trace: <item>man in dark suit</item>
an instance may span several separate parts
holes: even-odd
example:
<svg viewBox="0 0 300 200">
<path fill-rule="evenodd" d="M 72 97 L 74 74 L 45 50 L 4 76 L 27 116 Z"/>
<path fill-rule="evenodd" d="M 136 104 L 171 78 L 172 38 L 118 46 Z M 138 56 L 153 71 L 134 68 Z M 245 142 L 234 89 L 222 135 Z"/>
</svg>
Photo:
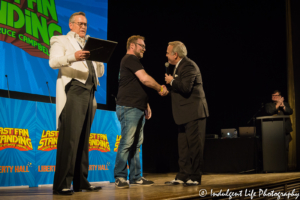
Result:
<svg viewBox="0 0 300 200">
<path fill-rule="evenodd" d="M 291 115 L 293 114 L 293 110 L 286 101 L 285 103 L 284 101 L 284 97 L 281 96 L 281 92 L 279 90 L 275 90 L 272 95 L 272 102 L 266 104 L 265 106 L 265 110 L 267 114 L 272 115 Z M 291 135 L 289 133 L 293 131 L 291 121 L 288 117 L 285 122 L 286 141 L 286 147 L 288 152 L 289 147 L 289 143 L 292 139 Z"/>
<path fill-rule="evenodd" d="M 165 74 L 165 82 L 170 85 L 172 104 L 172 111 L 175 122 L 178 126 L 178 140 L 179 164 L 180 170 L 173 181 L 167 182 L 165 184 L 174 185 L 182 183 L 188 186 L 196 185 L 200 185 L 201 181 L 203 161 L 203 154 L 205 138 L 206 119 L 209 115 L 205 94 L 203 88 L 202 77 L 199 68 L 195 62 L 186 57 L 187 53 L 186 46 L 182 42 L 176 41 L 169 43 L 166 55 L 170 64 L 175 65 L 173 76 Z"/>
</svg>

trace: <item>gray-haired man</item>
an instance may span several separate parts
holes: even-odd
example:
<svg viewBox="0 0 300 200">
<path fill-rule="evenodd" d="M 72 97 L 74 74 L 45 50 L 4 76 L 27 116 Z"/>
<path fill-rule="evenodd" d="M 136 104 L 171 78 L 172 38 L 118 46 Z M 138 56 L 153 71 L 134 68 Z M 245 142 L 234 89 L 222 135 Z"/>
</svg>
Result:
<svg viewBox="0 0 300 200">
<path fill-rule="evenodd" d="M 75 192 L 79 192 L 83 190 L 90 191 L 98 191 L 101 187 L 91 186 L 87 179 L 89 162 L 89 138 L 91 126 L 97 105 L 95 100 L 94 93 L 99 83 L 98 78 L 104 74 L 104 67 L 103 63 L 87 61 L 85 59 L 89 57 L 90 52 L 81 50 L 84 45 L 86 40 L 87 20 L 84 12 L 76 12 L 70 17 L 69 22 L 70 32 L 66 35 L 51 37 L 50 46 L 51 44 L 49 63 L 51 68 L 55 69 L 59 69 L 56 88 L 56 106 L 57 128 L 59 132 L 57 147 L 56 169 L 54 178 L 53 193 L 60 195 L 72 195 L 74 191 L 70 189 L 73 180 L 73 188 Z"/>
<path fill-rule="evenodd" d="M 206 99 L 203 87 L 202 77 L 199 68 L 196 63 L 187 57 L 187 51 L 185 45 L 181 42 L 175 41 L 168 44 L 166 55 L 170 64 L 175 65 L 173 76 L 165 74 L 165 79 L 166 83 L 171 85 L 172 111 L 175 122 L 178 126 L 178 140 L 179 164 L 180 170 L 173 181 L 167 182 L 165 184 L 176 185 L 182 183 L 188 186 L 196 185 L 200 185 L 202 173 L 201 169 L 203 164 L 203 154 L 205 138 L 206 119 L 209 115 Z"/>
</svg>

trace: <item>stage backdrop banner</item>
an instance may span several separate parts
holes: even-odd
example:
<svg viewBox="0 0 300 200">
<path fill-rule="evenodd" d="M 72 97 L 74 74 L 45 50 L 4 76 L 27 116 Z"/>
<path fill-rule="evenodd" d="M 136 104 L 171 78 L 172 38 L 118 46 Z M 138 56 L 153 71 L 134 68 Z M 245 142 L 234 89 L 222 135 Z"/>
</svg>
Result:
<svg viewBox="0 0 300 200">
<path fill-rule="evenodd" d="M 7 186 L 16 186 L 27 185 L 30 187 L 34 187 L 45 184 L 53 184 L 55 169 L 57 146 L 57 140 L 59 133 L 56 129 L 55 120 L 55 104 L 28 101 L 0 98 L 0 187 Z M 94 119 L 89 140 L 89 171 L 88 180 L 91 182 L 100 182 L 105 181 L 114 182 L 114 168 L 116 155 L 121 137 L 121 128 L 115 112 L 109 111 L 97 110 Z M 142 150 L 140 150 L 141 166 L 142 164 Z"/>
<path fill-rule="evenodd" d="M 49 184 L 53 184 L 54 174 L 55 173 L 56 155 L 58 132 L 56 129 L 56 108 L 55 104 L 37 102 L 36 121 L 36 144 L 34 147 L 36 150 L 36 165 L 35 169 L 36 177 L 36 185 Z"/>
<path fill-rule="evenodd" d="M 32 187 L 35 186 L 35 155 L 36 149 L 34 148 L 35 144 L 35 135 L 36 125 L 35 121 L 36 117 L 36 102 L 23 101 L 4 98 L 0 98 L 0 186 L 20 186 L 24 185 Z"/>
<path fill-rule="evenodd" d="M 108 0 L 91 0 L 87 1 L 77 0 L 0 0 L 0 85 L 0 89 L 7 90 L 8 88 L 7 82 L 9 82 L 9 89 L 12 91 L 48 96 L 49 92 L 52 97 L 56 97 L 56 83 L 58 71 L 49 67 L 50 40 L 52 36 L 65 35 L 70 31 L 69 24 L 69 18 L 73 13 L 81 11 L 85 12 L 88 23 L 87 35 L 105 40 L 107 39 L 108 5 Z M 95 94 L 97 103 L 102 104 L 106 104 L 106 85 L 107 81 L 106 64 L 105 65 L 105 74 L 99 79 L 100 83 Z"/>
<path fill-rule="evenodd" d="M 89 143 L 89 150 L 90 154 L 89 160 L 90 164 L 88 180 L 91 182 L 96 182 L 101 179 L 101 178 L 114 183 L 114 169 L 116 154 L 114 151 L 114 148 L 116 141 L 117 136 L 120 135 L 120 124 L 116 116 L 116 112 L 97 110 L 95 115 L 94 122 L 92 126 L 91 131 Z"/>
<path fill-rule="evenodd" d="M 115 160 L 119 144 L 121 137 L 121 126 L 118 120 L 115 112 L 109 111 L 97 110 L 95 115 L 94 122 L 92 126 L 90 137 L 90 144 L 89 149 L 90 153 L 89 162 L 90 166 L 88 180 L 91 182 L 96 182 L 100 180 L 106 180 L 111 182 L 115 182 L 114 176 L 114 172 Z M 140 149 L 140 156 L 141 162 L 142 160 L 142 152 Z M 142 166 L 142 161 L 140 165 Z"/>
</svg>

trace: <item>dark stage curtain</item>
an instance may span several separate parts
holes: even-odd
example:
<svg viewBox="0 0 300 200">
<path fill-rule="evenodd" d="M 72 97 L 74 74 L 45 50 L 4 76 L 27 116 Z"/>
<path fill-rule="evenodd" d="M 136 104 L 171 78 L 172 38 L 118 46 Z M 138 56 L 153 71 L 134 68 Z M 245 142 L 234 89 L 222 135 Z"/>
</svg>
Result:
<svg viewBox="0 0 300 200">
<path fill-rule="evenodd" d="M 261 157 L 261 146 L 260 139 L 254 138 L 236 138 L 232 139 L 206 139 L 204 154 L 204 163 L 203 172 L 208 173 L 236 173 L 259 172 L 261 169 L 262 158 Z"/>
</svg>

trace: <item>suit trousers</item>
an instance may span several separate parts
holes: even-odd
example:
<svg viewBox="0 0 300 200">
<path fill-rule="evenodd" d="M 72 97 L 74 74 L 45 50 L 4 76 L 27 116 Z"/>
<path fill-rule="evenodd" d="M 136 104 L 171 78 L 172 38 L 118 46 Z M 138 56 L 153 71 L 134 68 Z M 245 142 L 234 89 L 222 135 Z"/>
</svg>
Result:
<svg viewBox="0 0 300 200">
<path fill-rule="evenodd" d="M 65 188 L 70 188 L 73 180 L 73 190 L 90 188 L 90 185 L 87 179 L 89 163 L 89 139 L 93 116 L 93 109 L 94 89 L 88 90 L 77 85 L 72 85 L 66 90 L 67 100 L 65 106 L 60 116 L 61 124 L 59 128 L 58 127 L 59 133 L 57 147 L 56 169 L 54 179 L 53 190 L 61 190 Z"/>
<path fill-rule="evenodd" d="M 178 126 L 178 142 L 179 162 L 178 160 L 180 170 L 178 174 L 176 175 L 176 179 L 183 180 L 181 181 L 186 181 L 190 179 L 193 181 L 197 181 L 201 183 L 202 170 L 203 162 L 203 155 L 205 139 L 206 122 L 206 118 L 201 118 Z"/>
</svg>

